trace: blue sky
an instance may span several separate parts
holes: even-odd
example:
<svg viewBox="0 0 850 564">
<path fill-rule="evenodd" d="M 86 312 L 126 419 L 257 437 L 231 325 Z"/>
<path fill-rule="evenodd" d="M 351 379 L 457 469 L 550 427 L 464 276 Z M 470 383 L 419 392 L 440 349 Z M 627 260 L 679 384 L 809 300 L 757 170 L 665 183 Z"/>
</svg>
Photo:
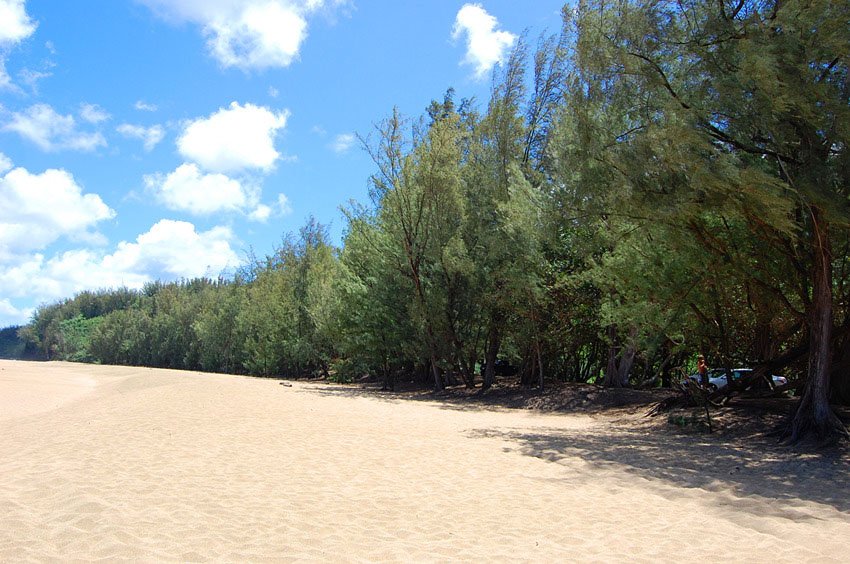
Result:
<svg viewBox="0 0 850 564">
<path fill-rule="evenodd" d="M 340 242 L 345 225 L 339 207 L 352 199 L 365 201 L 372 163 L 356 141 L 397 106 L 405 115 L 419 116 L 431 99 L 440 99 L 447 88 L 486 105 L 491 74 L 523 31 L 532 45 L 541 32 L 558 32 L 562 2 L 499 0 L 471 3 L 448 0 L 0 0 L 0 327 L 26 322 L 35 307 L 87 289 L 120 286 L 139 287 L 149 280 L 216 275 L 236 269 L 251 248 L 260 256 L 272 251 L 284 233 L 297 230 L 310 214 L 329 226 L 335 242 Z"/>
</svg>

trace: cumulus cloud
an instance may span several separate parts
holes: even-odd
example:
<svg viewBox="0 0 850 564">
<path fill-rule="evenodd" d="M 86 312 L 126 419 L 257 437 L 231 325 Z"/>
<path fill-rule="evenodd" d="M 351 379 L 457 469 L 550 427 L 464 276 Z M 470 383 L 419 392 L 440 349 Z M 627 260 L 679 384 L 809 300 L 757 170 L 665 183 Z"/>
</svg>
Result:
<svg viewBox="0 0 850 564">
<path fill-rule="evenodd" d="M 25 5 L 25 0 L 0 0 L 0 89 L 15 89 L 5 69 L 6 52 L 33 34 L 37 25 L 26 12 Z"/>
<path fill-rule="evenodd" d="M 116 131 L 126 137 L 142 140 L 145 151 L 150 151 L 165 137 L 165 129 L 159 124 L 148 127 L 124 123 L 116 127 Z"/>
<path fill-rule="evenodd" d="M 80 117 L 85 121 L 89 123 L 96 124 L 109 120 L 112 117 L 102 108 L 95 104 L 87 104 L 85 103 L 80 106 Z"/>
<path fill-rule="evenodd" d="M 36 104 L 24 111 L 12 113 L 11 120 L 3 126 L 3 130 L 15 132 L 32 142 L 44 151 L 53 151 L 67 149 L 85 151 L 92 151 L 106 144 L 106 140 L 100 132 L 90 132 L 80 131 L 73 116 L 59 114 L 50 106 L 46 104 Z"/>
<path fill-rule="evenodd" d="M 170 209 L 188 212 L 197 215 L 206 215 L 217 212 L 240 211 L 253 204 L 256 200 L 255 192 L 238 181 L 220 173 L 205 174 L 193 163 L 184 163 L 168 175 L 156 174 L 144 176 L 145 187 L 163 204 Z"/>
<path fill-rule="evenodd" d="M 48 258 L 38 253 L 0 262 L 0 294 L 12 298 L 26 298 L 37 301 L 49 301 L 63 298 L 83 290 L 123 286 L 138 288 L 153 280 L 169 280 L 217 275 L 240 264 L 240 260 L 232 247 L 234 236 L 229 228 L 219 226 L 200 233 L 192 223 L 163 219 L 131 242 L 121 241 L 110 254 L 89 249 L 77 249 L 64 252 Z"/>
<path fill-rule="evenodd" d="M 226 67 L 234 66 L 250 68 L 287 67 L 298 54 L 301 44 L 306 37 L 307 23 L 304 17 L 291 6 L 276 2 L 267 2 L 246 6 L 236 19 L 228 22 L 216 21 L 208 24 L 208 46 L 214 57 Z"/>
<path fill-rule="evenodd" d="M 497 30 L 498 22 L 496 18 L 488 13 L 480 4 L 465 4 L 457 13 L 452 37 L 456 40 L 465 35 L 467 51 L 464 62 L 473 66 L 476 78 L 483 78 L 492 68 L 495 64 L 503 62 L 508 49 L 515 43 L 517 36 L 509 32 Z"/>
<path fill-rule="evenodd" d="M 338 134 L 331 145 L 332 150 L 338 154 L 342 154 L 348 152 L 354 144 L 356 140 L 356 136 L 351 133 L 345 133 L 343 134 Z"/>
<path fill-rule="evenodd" d="M 230 244 L 235 238 L 230 228 L 219 226 L 204 232 L 197 232 L 193 223 L 163 219 L 153 225 L 149 231 L 137 237 L 135 243 L 122 242 L 118 244 L 115 252 L 103 258 L 101 265 L 107 270 L 113 272 L 131 272 L 143 276 L 163 279 L 190 278 L 205 276 L 216 276 L 227 269 L 240 265 L 240 260 Z"/>
<path fill-rule="evenodd" d="M 12 161 L 4 154 L 0 152 L 0 174 L 4 173 L 12 168 Z"/>
<path fill-rule="evenodd" d="M 289 66 L 298 56 L 301 46 L 307 36 L 308 17 L 329 4 L 336 5 L 345 3 L 337 0 L 330 3 L 320 0 L 140 0 L 167 19 L 192 22 L 200 26 L 207 40 L 207 47 L 212 56 L 224 66 L 246 69 L 258 69 Z"/>
<path fill-rule="evenodd" d="M 0 45 L 5 46 L 17 43 L 27 38 L 35 31 L 36 25 L 26 13 L 25 6 L 25 0 L 0 0 Z"/>
<path fill-rule="evenodd" d="M 187 159 L 196 162 L 208 171 L 219 172 L 231 172 L 251 168 L 270 170 L 280 156 L 274 146 L 275 137 L 278 131 L 285 127 L 289 113 L 285 110 L 276 112 L 264 107 L 249 104 L 241 105 L 234 101 L 228 108 L 222 108 L 207 118 L 200 118 L 189 123 L 177 142 L 179 152 Z"/>
<path fill-rule="evenodd" d="M 33 174 L 23 168 L 15 168 L 0 178 L 0 257 L 41 249 L 64 236 L 79 240 L 92 239 L 91 229 L 99 222 L 113 218 L 116 214 L 95 194 L 85 194 L 71 174 L 63 170 L 50 169 L 40 174 Z"/>
</svg>

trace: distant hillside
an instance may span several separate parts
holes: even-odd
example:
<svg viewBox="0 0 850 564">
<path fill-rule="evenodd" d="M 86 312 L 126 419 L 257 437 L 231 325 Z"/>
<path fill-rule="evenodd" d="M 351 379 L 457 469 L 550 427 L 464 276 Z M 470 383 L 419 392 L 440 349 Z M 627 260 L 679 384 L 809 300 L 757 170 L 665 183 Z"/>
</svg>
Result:
<svg viewBox="0 0 850 564">
<path fill-rule="evenodd" d="M 18 337 L 18 326 L 14 326 L 0 329 L 0 358 L 5 359 L 18 359 L 33 360 L 38 358 L 38 352 L 30 346 L 23 340 Z"/>
</svg>

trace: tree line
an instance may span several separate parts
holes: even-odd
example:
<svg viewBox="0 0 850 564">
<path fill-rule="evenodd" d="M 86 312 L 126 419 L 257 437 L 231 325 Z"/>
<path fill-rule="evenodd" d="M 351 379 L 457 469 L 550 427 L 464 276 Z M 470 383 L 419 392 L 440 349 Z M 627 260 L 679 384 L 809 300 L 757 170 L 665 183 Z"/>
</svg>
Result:
<svg viewBox="0 0 850 564">
<path fill-rule="evenodd" d="M 698 351 L 715 367 L 754 366 L 758 375 L 784 371 L 802 399 L 787 433 L 793 441 L 813 433 L 821 438 L 847 433 L 829 404 L 850 402 L 850 228 L 848 194 L 850 123 L 850 3 L 823 1 L 588 1 L 563 8 L 563 30 L 530 43 L 522 38 L 494 76 L 489 101 L 458 100 L 451 89 L 414 119 L 395 111 L 360 139 L 375 163 L 368 201 L 345 206 L 346 231 L 341 247 L 331 245 L 325 228 L 312 220 L 264 259 L 257 259 L 228 279 L 149 284 L 140 291 L 118 289 L 89 292 L 39 309 L 19 334 L 51 358 L 272 375 L 321 374 L 342 380 L 371 373 L 391 388 L 399 374 L 414 374 L 437 390 L 449 385 L 492 387 L 502 360 L 516 366 L 522 384 L 542 387 L 547 380 L 595 382 L 614 387 L 668 385 L 687 373 Z"/>
</svg>

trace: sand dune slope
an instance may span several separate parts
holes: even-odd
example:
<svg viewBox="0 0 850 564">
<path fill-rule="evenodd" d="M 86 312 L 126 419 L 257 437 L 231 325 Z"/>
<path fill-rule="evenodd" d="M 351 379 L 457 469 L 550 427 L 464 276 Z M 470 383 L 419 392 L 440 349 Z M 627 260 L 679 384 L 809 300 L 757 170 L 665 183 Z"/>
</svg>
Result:
<svg viewBox="0 0 850 564">
<path fill-rule="evenodd" d="M 0 561 L 127 559 L 178 561 L 216 560 L 437 561 L 447 560 L 574 561 L 846 561 L 846 543 L 850 535 L 850 505 L 845 460 L 760 460 L 742 450 L 706 443 L 680 444 L 694 439 L 652 436 L 585 416 L 448 408 L 433 403 L 374 398 L 330 386 L 294 383 L 290 388 L 271 380 L 148 369 L 0 362 Z"/>
</svg>

